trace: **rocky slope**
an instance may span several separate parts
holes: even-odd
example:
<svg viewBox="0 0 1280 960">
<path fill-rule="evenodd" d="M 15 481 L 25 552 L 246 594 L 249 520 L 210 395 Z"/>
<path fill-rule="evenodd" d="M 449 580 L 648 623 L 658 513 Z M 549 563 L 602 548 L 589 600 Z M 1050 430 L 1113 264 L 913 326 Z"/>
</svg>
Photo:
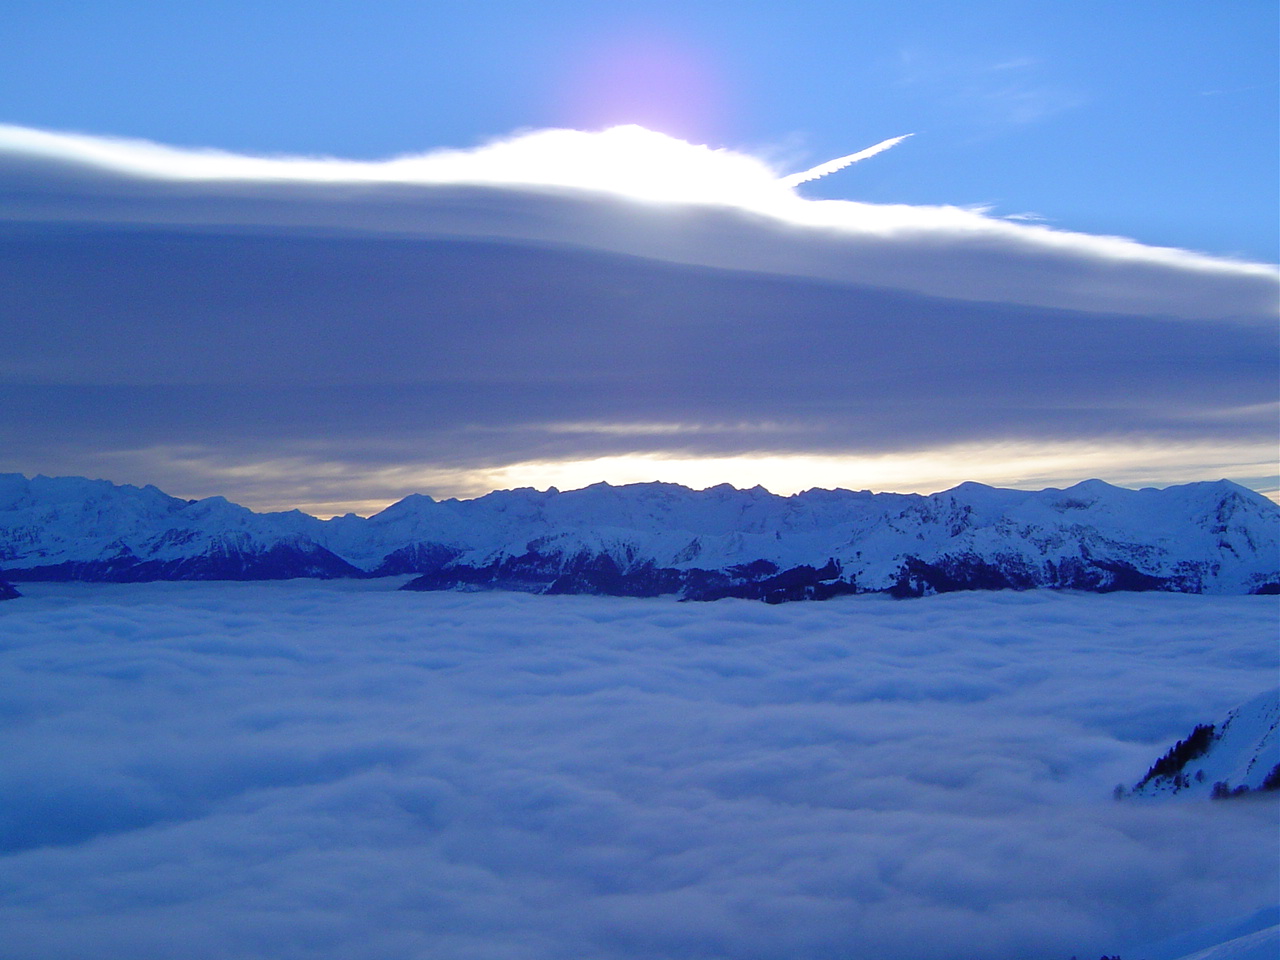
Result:
<svg viewBox="0 0 1280 960">
<path fill-rule="evenodd" d="M 1186 739 L 1179 741 L 1153 764 L 1143 779 L 1136 784 L 1132 792 L 1135 797 L 1183 796 L 1222 799 L 1280 790 L 1280 691 L 1270 690 L 1234 710 L 1221 723 L 1197 725 Z"/>
</svg>

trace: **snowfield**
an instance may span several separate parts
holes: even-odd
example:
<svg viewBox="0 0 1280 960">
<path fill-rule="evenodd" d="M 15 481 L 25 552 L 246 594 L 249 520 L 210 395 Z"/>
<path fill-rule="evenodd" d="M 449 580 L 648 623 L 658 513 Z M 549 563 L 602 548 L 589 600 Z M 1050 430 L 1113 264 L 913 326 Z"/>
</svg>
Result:
<svg viewBox="0 0 1280 960">
<path fill-rule="evenodd" d="M 956 593 L 901 602 L 874 595 L 806 605 L 396 590 L 405 577 L 380 580 L 120 584 L 22 583 L 23 597 L 0 606 L 0 919 L 6 959 L 179 960 L 273 958 L 484 960 L 877 960 L 1055 960 L 1111 954 L 1141 960 L 1136 945 L 1182 935 L 1180 956 L 1211 947 L 1193 932 L 1212 927 L 1271 943 L 1239 918 L 1263 914 L 1277 902 L 1276 795 L 1114 802 L 1114 785 L 1132 783 L 1177 740 L 1276 687 L 1279 597 L 1031 592 Z"/>
</svg>

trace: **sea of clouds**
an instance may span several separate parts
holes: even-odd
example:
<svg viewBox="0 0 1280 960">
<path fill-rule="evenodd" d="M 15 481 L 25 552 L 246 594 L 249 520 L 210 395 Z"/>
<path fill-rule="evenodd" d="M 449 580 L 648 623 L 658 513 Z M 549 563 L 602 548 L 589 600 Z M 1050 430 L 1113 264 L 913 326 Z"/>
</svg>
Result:
<svg viewBox="0 0 1280 960">
<path fill-rule="evenodd" d="M 1276 597 L 968 593 L 898 603 L 877 596 L 790 605 L 393 591 L 400 581 L 24 586 L 25 598 L 0 605 L 0 919 L 6 960 L 268 958 L 535 960 L 880 958 L 1024 960 L 1096 955 L 1263 909 L 1277 901 L 1274 801 L 1115 803 L 1111 788 L 1133 783 L 1172 742 L 1277 682 Z"/>
</svg>

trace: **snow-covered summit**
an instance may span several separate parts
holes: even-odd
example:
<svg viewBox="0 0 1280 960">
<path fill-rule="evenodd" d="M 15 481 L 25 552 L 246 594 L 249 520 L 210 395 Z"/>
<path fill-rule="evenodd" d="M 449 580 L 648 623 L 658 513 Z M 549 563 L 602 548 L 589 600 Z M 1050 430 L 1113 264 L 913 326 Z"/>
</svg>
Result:
<svg viewBox="0 0 1280 960">
<path fill-rule="evenodd" d="M 0 475 L 0 568 L 8 579 L 93 580 L 241 579 L 359 574 L 357 569 L 329 553 L 296 528 L 321 522 L 301 514 L 258 514 L 218 496 L 192 502 L 168 496 L 152 486 L 136 487 L 97 480 Z"/>
</svg>

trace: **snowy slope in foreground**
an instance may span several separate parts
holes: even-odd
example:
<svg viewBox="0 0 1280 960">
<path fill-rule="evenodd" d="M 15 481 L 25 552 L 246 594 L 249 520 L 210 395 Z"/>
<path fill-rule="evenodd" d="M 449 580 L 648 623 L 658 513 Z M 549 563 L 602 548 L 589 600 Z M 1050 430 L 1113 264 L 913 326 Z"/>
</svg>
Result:
<svg viewBox="0 0 1280 960">
<path fill-rule="evenodd" d="M 1138 960 L 1273 960 L 1280 952 L 1280 907 L 1272 905 L 1247 915 L 1214 923 L 1157 941 L 1124 948 L 1122 956 Z"/>
<path fill-rule="evenodd" d="M 1133 790 L 1133 795 L 1140 797 L 1178 796 L 1227 798 L 1247 794 L 1280 790 L 1280 689 L 1264 693 L 1234 710 L 1219 725 L 1201 724 L 1157 761 Z"/>
<path fill-rule="evenodd" d="M 571 492 L 518 489 L 466 501 L 411 496 L 368 519 L 350 515 L 325 522 L 298 512 L 259 514 L 216 497 L 194 502 L 170 497 L 153 487 L 137 488 L 81 478 L 0 476 L 0 576 L 12 580 L 139 580 L 321 578 L 416 573 L 413 589 L 489 588 L 643 596 L 672 594 L 696 600 L 735 596 L 778 601 L 880 591 L 908 597 L 964 589 L 1032 588 L 1247 593 L 1280 591 L 1280 506 L 1229 481 L 1132 491 L 1094 480 L 1039 492 L 1002 490 L 970 483 L 930 496 L 815 490 L 789 497 L 723 486 L 697 492 L 674 484 L 598 485 Z"/>
<path fill-rule="evenodd" d="M 1266 929 L 1234 939 L 1182 957 L 1180 960 L 1273 960 L 1280 955 L 1280 926 L 1273 926 Z"/>
</svg>

